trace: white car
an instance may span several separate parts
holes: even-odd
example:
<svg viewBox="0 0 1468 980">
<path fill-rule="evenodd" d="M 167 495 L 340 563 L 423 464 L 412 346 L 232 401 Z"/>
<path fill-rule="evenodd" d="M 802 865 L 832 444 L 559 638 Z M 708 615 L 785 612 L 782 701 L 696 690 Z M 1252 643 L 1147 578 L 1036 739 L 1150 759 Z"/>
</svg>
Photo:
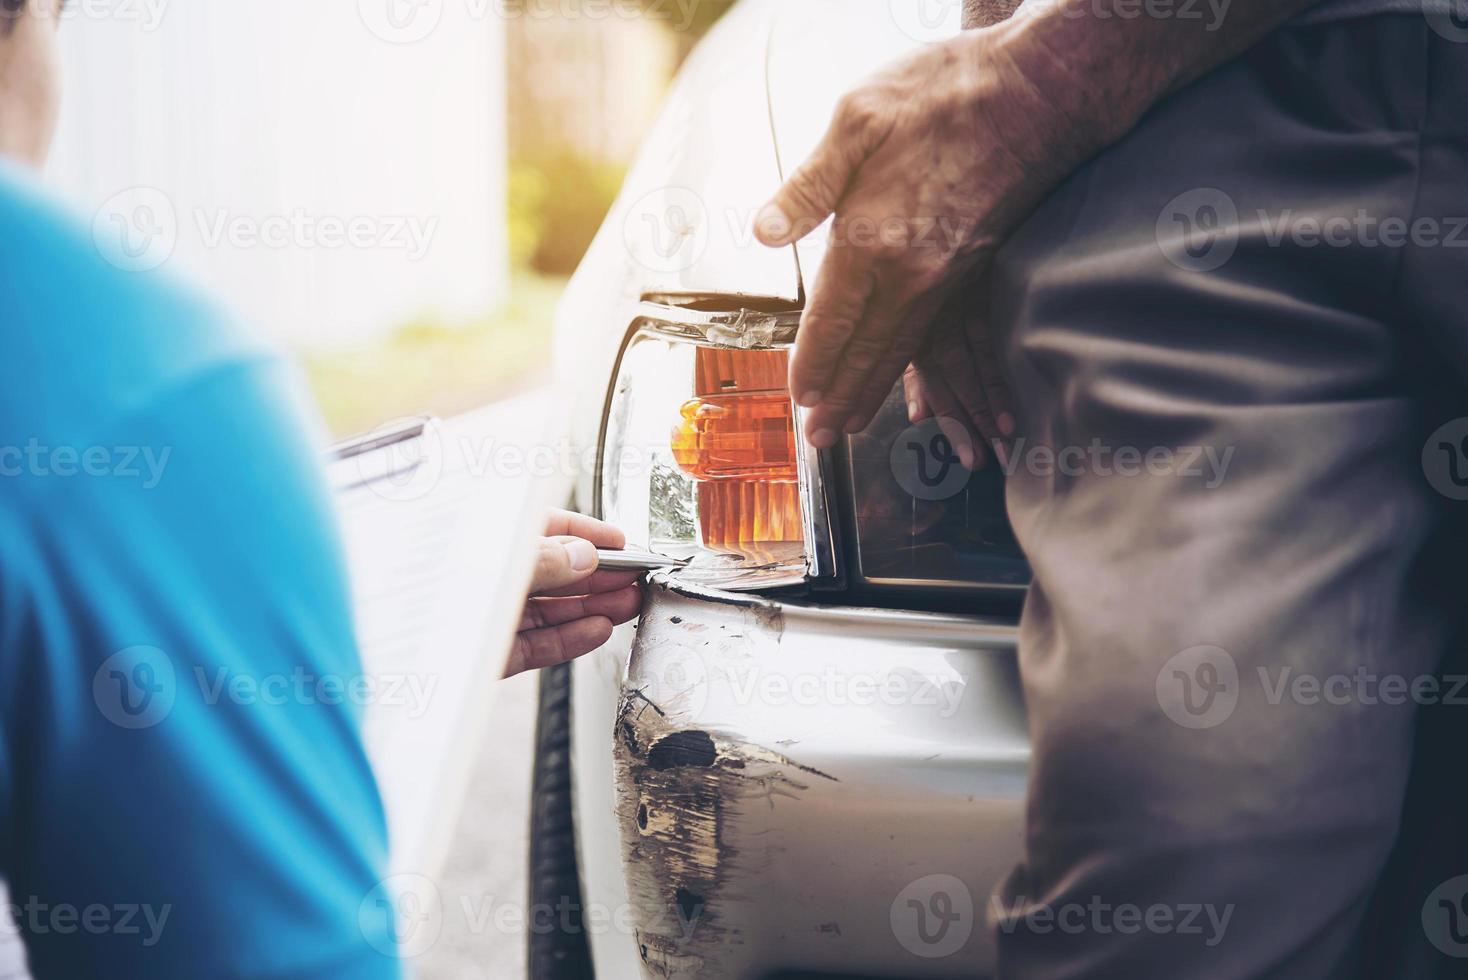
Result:
<svg viewBox="0 0 1468 980">
<path fill-rule="evenodd" d="M 531 935 L 531 975 L 538 978 L 983 977 L 994 965 L 987 910 L 991 889 L 1019 861 L 1029 748 L 1015 657 L 1017 611 L 1030 576 L 1005 520 L 1001 474 L 963 470 L 938 425 L 910 426 L 898 390 L 871 428 L 828 453 L 807 452 L 785 382 L 787 348 L 797 329 L 805 282 L 822 261 L 821 235 L 795 249 L 765 250 L 752 237 L 753 214 L 822 135 L 841 92 L 887 60 L 958 30 L 959 4 L 910 0 L 742 0 L 702 44 L 685 68 L 614 210 L 571 284 L 557 321 L 562 356 L 580 365 L 582 400 L 571 407 L 576 447 L 600 462 L 579 480 L 574 506 L 624 526 L 635 544 L 693 562 L 654 580 L 640 625 L 622 628 L 603 650 L 543 679 L 532 849 L 532 907 L 557 909 L 556 926 Z"/>
</svg>

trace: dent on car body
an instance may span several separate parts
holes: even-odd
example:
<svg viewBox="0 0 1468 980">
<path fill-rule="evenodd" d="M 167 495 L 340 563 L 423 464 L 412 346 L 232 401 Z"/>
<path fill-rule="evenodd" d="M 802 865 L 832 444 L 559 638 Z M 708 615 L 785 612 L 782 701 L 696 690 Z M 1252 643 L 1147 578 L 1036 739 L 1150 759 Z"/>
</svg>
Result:
<svg viewBox="0 0 1468 980">
<path fill-rule="evenodd" d="M 729 904 L 758 900 L 750 886 L 759 881 L 759 869 L 733 843 L 729 830 L 751 806 L 772 808 L 777 797 L 795 800 L 816 780 L 837 781 L 836 777 L 767 746 L 750 743 L 735 730 L 700 726 L 692 720 L 697 713 L 690 700 L 699 697 L 699 670 L 677 677 L 651 675 L 634 667 L 621 697 L 614 736 L 614 763 L 619 795 L 617 813 L 639 955 L 649 975 L 719 977 L 722 955 L 740 936 L 723 911 Z M 739 609 L 744 623 L 687 624 L 673 616 L 657 636 L 641 635 L 639 647 L 675 663 L 715 664 L 748 656 L 750 646 L 778 645 L 784 629 L 780 606 L 758 598 L 743 597 L 729 604 Z M 664 579 L 655 588 L 677 588 Z M 660 630 L 655 620 L 644 630 Z"/>
</svg>

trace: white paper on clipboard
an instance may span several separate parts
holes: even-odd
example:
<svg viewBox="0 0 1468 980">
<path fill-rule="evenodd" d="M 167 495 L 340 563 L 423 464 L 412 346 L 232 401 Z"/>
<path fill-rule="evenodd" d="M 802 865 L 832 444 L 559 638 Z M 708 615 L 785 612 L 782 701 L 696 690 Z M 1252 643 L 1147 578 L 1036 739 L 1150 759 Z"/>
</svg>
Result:
<svg viewBox="0 0 1468 980">
<path fill-rule="evenodd" d="M 524 601 L 549 503 L 564 499 L 571 480 L 565 466 L 553 466 L 553 396 L 548 388 L 450 420 L 405 420 L 335 448 L 331 473 L 350 569 L 364 674 L 376 686 L 367 706 L 364 736 L 388 814 L 392 874 L 437 875 L 448 848 L 488 718 L 492 686 L 502 676 Z"/>
</svg>

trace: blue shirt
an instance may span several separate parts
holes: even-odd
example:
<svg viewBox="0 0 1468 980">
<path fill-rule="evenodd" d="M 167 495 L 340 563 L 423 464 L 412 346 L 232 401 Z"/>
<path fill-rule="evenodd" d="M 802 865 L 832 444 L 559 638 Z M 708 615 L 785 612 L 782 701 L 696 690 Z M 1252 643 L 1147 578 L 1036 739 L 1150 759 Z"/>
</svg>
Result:
<svg viewBox="0 0 1468 980">
<path fill-rule="evenodd" d="M 102 258 L 89 233 L 47 201 L 21 172 L 0 164 L 0 868 L 36 977 L 397 977 L 381 887 L 387 855 L 384 813 L 359 735 L 361 708 L 341 693 L 360 672 L 341 553 L 293 372 L 207 305 L 159 275 L 125 272 Z"/>
</svg>

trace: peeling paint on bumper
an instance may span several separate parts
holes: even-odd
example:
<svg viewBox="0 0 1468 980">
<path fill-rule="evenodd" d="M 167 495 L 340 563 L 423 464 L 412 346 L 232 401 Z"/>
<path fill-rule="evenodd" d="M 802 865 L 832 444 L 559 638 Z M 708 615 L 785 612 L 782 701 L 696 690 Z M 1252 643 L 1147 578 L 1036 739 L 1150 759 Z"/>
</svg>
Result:
<svg viewBox="0 0 1468 980">
<path fill-rule="evenodd" d="M 981 918 L 990 888 L 1018 859 L 1027 752 L 1010 627 L 953 617 L 797 607 L 746 596 L 737 601 L 662 584 L 654 588 L 631 653 L 613 733 L 616 818 L 643 976 L 658 978 L 744 978 L 779 969 L 829 970 L 914 978 L 982 975 L 992 962 L 992 946 L 981 921 L 959 953 L 929 960 L 904 947 L 891 921 L 899 894 L 916 879 L 941 872 L 963 881 Z"/>
</svg>

